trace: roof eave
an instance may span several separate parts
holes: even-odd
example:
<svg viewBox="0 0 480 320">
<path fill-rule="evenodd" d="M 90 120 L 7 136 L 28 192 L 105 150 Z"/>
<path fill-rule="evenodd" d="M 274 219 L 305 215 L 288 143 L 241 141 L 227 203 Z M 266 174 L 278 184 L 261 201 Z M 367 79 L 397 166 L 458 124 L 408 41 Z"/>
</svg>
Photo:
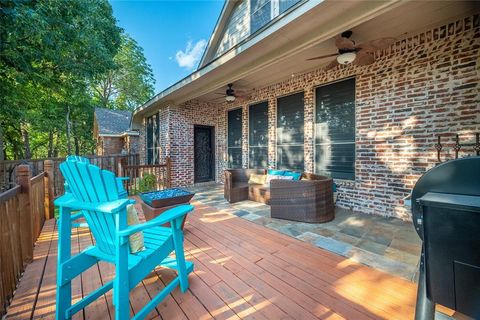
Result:
<svg viewBox="0 0 480 320">
<path fill-rule="evenodd" d="M 219 35 L 223 30 L 226 23 L 235 5 L 235 1 L 225 0 L 220 14 L 218 18 L 213 31 L 211 35 L 208 43 L 197 68 L 197 70 L 204 66 L 207 60 L 207 57 L 211 56 L 212 52 L 217 45 L 218 41 Z"/>
<path fill-rule="evenodd" d="M 176 98 L 172 96 L 175 92 L 179 96 L 179 90 L 202 78 L 215 69 L 224 65 L 231 60 L 240 56 L 245 53 L 250 48 L 282 28 L 292 21 L 302 16 L 303 14 L 317 6 L 326 0 L 311 0 L 304 3 L 296 9 L 294 14 L 289 15 L 269 26 L 259 33 L 247 38 L 231 49 L 181 80 L 167 88 L 136 109 L 132 115 L 132 127 L 145 116 L 148 116 L 150 110 L 154 105 L 158 108 L 188 100 L 183 98 L 191 98 L 188 93 L 183 94 Z M 324 41 L 339 33 L 352 25 L 365 21 L 385 11 L 395 8 L 403 0 L 389 0 L 380 2 L 358 1 L 359 5 L 367 3 L 366 7 L 362 9 L 364 11 L 356 19 L 352 19 L 345 15 L 345 21 L 327 30 L 318 37 L 310 39 L 308 43 L 302 44 L 301 50 L 307 46 L 311 46 L 320 41 Z M 237 81 L 230 76 L 228 79 L 224 79 L 216 80 L 215 85 L 220 86 L 225 85 L 230 81 Z M 205 90 L 196 90 L 195 93 L 198 97 L 206 93 Z M 340 7 L 338 14 L 342 17 L 343 13 Z M 253 70 L 259 66 L 252 66 Z M 261 63 L 267 64 L 270 62 L 262 62 Z"/>
</svg>

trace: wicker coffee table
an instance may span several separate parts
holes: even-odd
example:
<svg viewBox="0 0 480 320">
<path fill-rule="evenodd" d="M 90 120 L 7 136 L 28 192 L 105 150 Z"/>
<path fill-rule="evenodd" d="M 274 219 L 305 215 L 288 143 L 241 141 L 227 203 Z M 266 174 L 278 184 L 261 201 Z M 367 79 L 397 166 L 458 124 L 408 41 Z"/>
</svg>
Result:
<svg viewBox="0 0 480 320">
<path fill-rule="evenodd" d="M 142 193 L 139 195 L 142 201 L 141 203 L 144 215 L 147 221 L 152 219 L 160 215 L 167 210 L 183 204 L 189 204 L 194 195 L 194 193 L 188 191 L 180 188 L 171 188 L 157 191 Z M 182 223 L 182 229 L 183 229 L 185 222 L 186 214 Z M 169 227 L 169 224 L 164 225 Z"/>
</svg>

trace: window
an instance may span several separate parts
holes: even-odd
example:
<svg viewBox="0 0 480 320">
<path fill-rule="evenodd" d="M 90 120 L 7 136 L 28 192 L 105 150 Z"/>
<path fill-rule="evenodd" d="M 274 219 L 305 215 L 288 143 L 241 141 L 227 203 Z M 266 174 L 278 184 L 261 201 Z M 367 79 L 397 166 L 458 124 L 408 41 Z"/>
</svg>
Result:
<svg viewBox="0 0 480 320">
<path fill-rule="evenodd" d="M 286 11 L 294 5 L 300 1 L 298 0 L 279 0 L 279 12 L 280 14 Z"/>
<path fill-rule="evenodd" d="M 316 89 L 315 141 L 315 164 L 317 173 L 328 175 L 334 178 L 355 180 L 355 174 L 355 79 L 349 79 L 343 81 L 320 87 Z"/>
<path fill-rule="evenodd" d="M 261 103 L 249 106 L 249 168 L 266 168 L 268 165 L 268 103 L 266 102 Z"/>
<path fill-rule="evenodd" d="M 271 0 L 251 0 L 250 4 L 251 8 L 251 34 L 252 34 L 267 24 L 272 19 L 272 15 Z"/>
<path fill-rule="evenodd" d="M 252 34 L 266 25 L 280 14 L 285 12 L 289 9 L 301 0 L 250 0 L 250 33 Z"/>
<path fill-rule="evenodd" d="M 146 158 L 147 164 L 159 164 L 159 157 L 160 143 L 159 139 L 160 127 L 160 118 L 158 113 L 146 119 L 146 147 L 147 151 Z"/>
<path fill-rule="evenodd" d="M 152 164 L 153 156 L 153 117 L 148 117 L 146 120 L 146 139 L 147 159 L 147 164 Z"/>
<path fill-rule="evenodd" d="M 304 92 L 280 98 L 277 101 L 277 167 L 280 169 L 290 169 L 303 170 L 304 166 Z"/>
<path fill-rule="evenodd" d="M 242 168 L 242 108 L 228 111 L 228 168 Z"/>
</svg>

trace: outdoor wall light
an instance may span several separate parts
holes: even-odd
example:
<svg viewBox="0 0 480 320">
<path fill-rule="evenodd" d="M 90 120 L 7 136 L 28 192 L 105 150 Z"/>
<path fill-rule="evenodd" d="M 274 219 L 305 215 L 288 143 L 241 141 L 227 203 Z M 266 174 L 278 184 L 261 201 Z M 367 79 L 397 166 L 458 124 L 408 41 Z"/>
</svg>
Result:
<svg viewBox="0 0 480 320">
<path fill-rule="evenodd" d="M 236 97 L 233 95 L 227 95 L 225 98 L 227 102 L 231 102 L 235 101 Z"/>
<path fill-rule="evenodd" d="M 340 64 L 344 65 L 352 63 L 355 59 L 356 57 L 356 53 L 354 52 L 345 52 L 347 53 L 343 53 L 338 56 L 337 57 L 337 62 Z"/>
</svg>

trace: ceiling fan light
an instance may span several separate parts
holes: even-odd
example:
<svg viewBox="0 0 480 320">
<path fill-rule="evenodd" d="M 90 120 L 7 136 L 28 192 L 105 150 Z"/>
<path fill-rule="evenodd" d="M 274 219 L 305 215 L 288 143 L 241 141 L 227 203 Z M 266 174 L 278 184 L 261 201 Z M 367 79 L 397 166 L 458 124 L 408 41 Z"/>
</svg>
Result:
<svg viewBox="0 0 480 320">
<path fill-rule="evenodd" d="M 343 53 L 338 56 L 337 57 L 337 62 L 340 64 L 344 65 L 352 63 L 355 59 L 356 57 L 356 53 L 354 52 L 345 52 L 347 53 Z"/>
<path fill-rule="evenodd" d="M 231 102 L 235 101 L 236 97 L 232 95 L 227 95 L 225 98 L 227 102 Z"/>
</svg>

